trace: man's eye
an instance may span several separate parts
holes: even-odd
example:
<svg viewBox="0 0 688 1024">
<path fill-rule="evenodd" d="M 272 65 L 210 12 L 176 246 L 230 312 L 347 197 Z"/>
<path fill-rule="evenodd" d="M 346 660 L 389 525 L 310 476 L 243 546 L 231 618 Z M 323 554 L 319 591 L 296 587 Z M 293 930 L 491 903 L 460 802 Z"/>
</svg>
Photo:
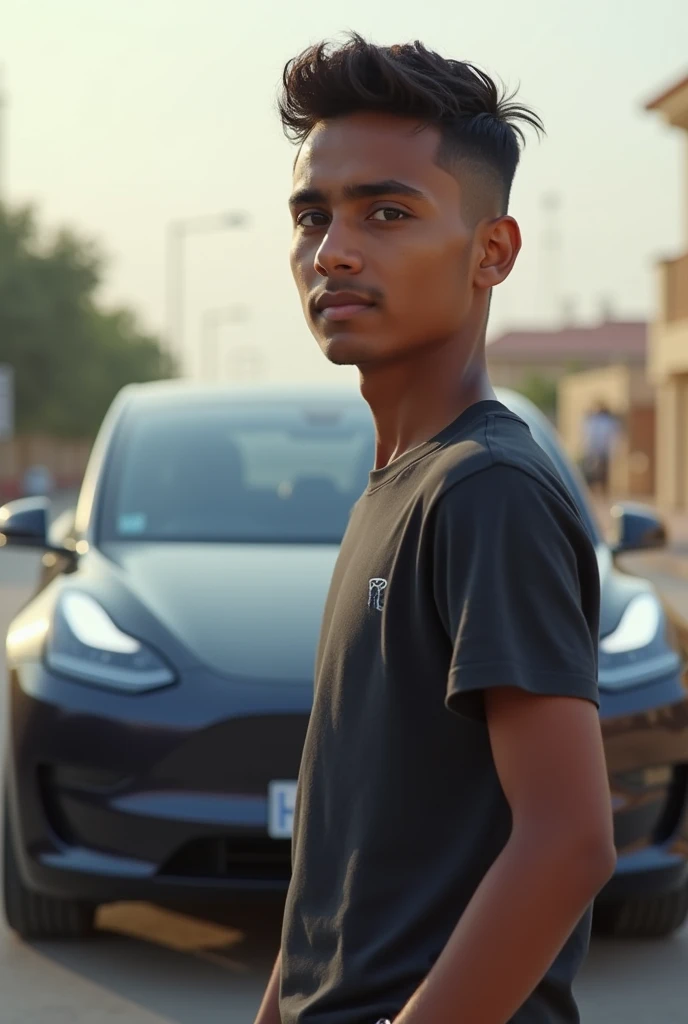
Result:
<svg viewBox="0 0 688 1024">
<path fill-rule="evenodd" d="M 304 211 L 297 219 L 297 224 L 302 227 L 321 227 L 326 225 L 328 218 L 324 213 L 316 211 Z"/>
<path fill-rule="evenodd" d="M 372 220 L 386 222 L 396 221 L 408 218 L 408 214 L 401 210 L 396 208 L 380 208 L 371 214 L 370 219 Z"/>
</svg>

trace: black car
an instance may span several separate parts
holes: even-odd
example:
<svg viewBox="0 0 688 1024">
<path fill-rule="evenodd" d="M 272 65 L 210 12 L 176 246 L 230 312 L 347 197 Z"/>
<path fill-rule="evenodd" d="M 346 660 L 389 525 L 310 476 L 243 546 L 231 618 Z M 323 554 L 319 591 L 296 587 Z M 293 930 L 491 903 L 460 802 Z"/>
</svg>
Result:
<svg viewBox="0 0 688 1024">
<path fill-rule="evenodd" d="M 51 527 L 47 499 L 30 497 L 0 509 L 0 536 L 7 544 L 44 549 L 39 590 L 11 623 L 7 639 L 10 722 L 5 784 L 4 882 L 6 916 L 11 927 L 26 937 L 77 936 L 91 930 L 97 905 L 121 899 L 197 903 L 286 890 L 290 873 L 290 833 L 297 773 L 312 699 L 312 666 L 324 599 L 351 507 L 365 487 L 375 451 L 370 412 L 356 391 L 210 388 L 172 382 L 126 388 L 117 398 L 97 439 L 76 509 Z M 507 392 L 499 397 L 525 419 L 574 494 L 598 552 L 603 588 L 600 676 L 603 728 L 614 799 L 618 871 L 597 903 L 597 926 L 622 935 L 662 935 L 678 927 L 688 913 L 688 696 L 683 662 L 688 626 L 670 621 L 650 583 L 617 570 L 612 549 L 603 541 L 583 485 L 546 420 L 523 398 Z M 662 544 L 662 525 L 646 509 L 617 508 L 618 551 Z"/>
</svg>

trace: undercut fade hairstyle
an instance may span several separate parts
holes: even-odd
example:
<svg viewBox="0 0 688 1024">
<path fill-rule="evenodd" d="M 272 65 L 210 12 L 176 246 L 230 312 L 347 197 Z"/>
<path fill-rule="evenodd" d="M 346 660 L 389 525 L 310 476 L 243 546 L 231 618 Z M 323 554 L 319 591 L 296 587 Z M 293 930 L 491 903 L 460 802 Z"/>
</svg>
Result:
<svg viewBox="0 0 688 1024">
<path fill-rule="evenodd" d="M 515 101 L 515 94 L 498 85 L 489 75 L 471 63 L 445 58 L 417 42 L 390 46 L 377 46 L 354 33 L 340 46 L 325 42 L 313 45 L 288 62 L 283 73 L 279 112 L 286 136 L 301 145 L 319 122 L 364 112 L 392 115 L 417 120 L 421 128 L 433 126 L 439 130 L 441 140 L 436 163 L 452 173 L 474 172 L 473 196 L 481 210 L 487 191 L 494 197 L 496 191 L 501 214 L 507 211 L 512 183 L 525 139 L 525 128 L 533 129 L 538 136 L 544 134 L 543 122 L 532 109 Z"/>
</svg>

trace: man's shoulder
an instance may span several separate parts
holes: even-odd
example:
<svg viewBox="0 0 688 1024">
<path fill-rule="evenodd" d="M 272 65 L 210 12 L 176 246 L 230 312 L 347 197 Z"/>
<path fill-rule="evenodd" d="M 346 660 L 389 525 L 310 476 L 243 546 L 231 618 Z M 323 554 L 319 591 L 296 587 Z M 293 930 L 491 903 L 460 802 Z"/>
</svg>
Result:
<svg viewBox="0 0 688 1024">
<path fill-rule="evenodd" d="M 496 485 L 519 489 L 527 489 L 537 484 L 563 489 L 563 484 L 550 459 L 533 437 L 526 423 L 517 416 L 505 409 L 504 413 L 492 412 L 473 424 L 471 431 L 465 431 L 452 438 L 436 452 L 427 473 L 428 483 L 433 490 L 439 487 L 438 495 L 459 485 L 464 489 L 478 483 L 476 478 L 488 473 L 487 480 Z"/>
<path fill-rule="evenodd" d="M 488 415 L 484 422 L 476 424 L 470 434 L 457 437 L 436 453 L 426 477 L 426 494 L 434 505 L 448 506 L 466 511 L 497 506 L 519 508 L 522 514 L 528 506 L 547 507 L 557 519 L 562 516 L 576 527 L 583 527 L 581 515 L 573 497 L 550 458 L 533 437 L 526 423 L 506 410 Z"/>
</svg>

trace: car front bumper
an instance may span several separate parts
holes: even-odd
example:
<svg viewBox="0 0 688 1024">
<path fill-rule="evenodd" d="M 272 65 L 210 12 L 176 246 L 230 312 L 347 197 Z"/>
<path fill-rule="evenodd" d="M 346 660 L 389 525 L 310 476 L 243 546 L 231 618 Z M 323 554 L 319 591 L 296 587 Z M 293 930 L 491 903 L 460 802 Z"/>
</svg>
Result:
<svg viewBox="0 0 688 1024">
<path fill-rule="evenodd" d="M 659 895 L 678 891 L 688 883 L 688 686 L 685 674 L 676 673 L 646 686 L 617 693 L 601 693 L 601 710 L 603 736 L 611 786 L 618 862 L 614 876 L 599 896 L 599 902 L 618 902 L 629 898 Z"/>
<path fill-rule="evenodd" d="M 7 780 L 8 804 L 20 867 L 29 887 L 48 895 L 104 902 L 129 899 L 172 900 L 235 899 L 239 893 L 281 893 L 287 889 L 290 872 L 290 842 L 267 836 L 267 791 L 272 779 L 296 779 L 312 698 L 312 685 L 225 680 L 199 670 L 168 689 L 134 697 L 105 691 L 56 676 L 39 663 L 24 663 L 10 671 L 11 722 Z M 601 715 L 614 804 L 618 867 L 599 899 L 612 902 L 633 895 L 672 892 L 688 882 L 688 691 L 679 676 L 624 694 L 603 695 Z"/>
<path fill-rule="evenodd" d="M 104 691 L 59 677 L 37 663 L 24 663 L 10 671 L 11 721 L 7 779 L 8 809 L 20 868 L 28 886 L 47 895 L 104 902 L 127 899 L 199 899 L 207 892 L 214 900 L 242 892 L 283 892 L 289 883 L 290 841 L 269 838 L 267 831 L 269 781 L 296 779 L 312 700 L 312 683 L 288 684 L 220 679 L 200 669 L 169 689 L 135 696 Z"/>
</svg>

